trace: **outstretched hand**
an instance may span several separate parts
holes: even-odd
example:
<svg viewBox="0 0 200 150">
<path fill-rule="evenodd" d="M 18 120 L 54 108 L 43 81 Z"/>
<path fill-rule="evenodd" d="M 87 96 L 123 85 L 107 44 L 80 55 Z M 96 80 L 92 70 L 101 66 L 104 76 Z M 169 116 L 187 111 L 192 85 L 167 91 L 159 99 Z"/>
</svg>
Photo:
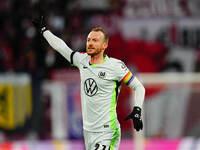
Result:
<svg viewBox="0 0 200 150">
<path fill-rule="evenodd" d="M 141 108 L 140 107 L 136 107 L 136 105 L 133 109 L 133 111 L 124 119 L 127 120 L 132 119 L 134 127 L 136 130 L 137 131 L 139 131 L 143 129 L 143 123 L 141 117 Z"/>
<path fill-rule="evenodd" d="M 39 18 L 36 18 L 32 20 L 32 22 L 34 26 L 38 31 L 39 33 L 43 34 L 43 32 L 47 30 L 45 21 L 44 16 L 40 16 Z"/>
</svg>

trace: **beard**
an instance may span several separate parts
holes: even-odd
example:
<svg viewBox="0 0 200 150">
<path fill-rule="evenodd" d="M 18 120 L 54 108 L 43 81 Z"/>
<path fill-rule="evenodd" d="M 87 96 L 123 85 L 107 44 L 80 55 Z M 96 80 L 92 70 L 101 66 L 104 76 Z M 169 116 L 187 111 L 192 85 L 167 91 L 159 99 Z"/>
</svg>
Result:
<svg viewBox="0 0 200 150">
<path fill-rule="evenodd" d="M 87 52 L 88 55 L 93 56 L 97 55 L 102 52 L 101 51 L 100 49 L 91 48 L 93 49 L 87 48 L 86 52 Z"/>
</svg>

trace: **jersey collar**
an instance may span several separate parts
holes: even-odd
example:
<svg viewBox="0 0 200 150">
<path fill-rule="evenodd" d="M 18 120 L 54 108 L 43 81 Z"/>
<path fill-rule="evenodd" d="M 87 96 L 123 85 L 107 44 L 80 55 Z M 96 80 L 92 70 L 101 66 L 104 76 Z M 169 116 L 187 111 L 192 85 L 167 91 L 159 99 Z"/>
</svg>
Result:
<svg viewBox="0 0 200 150">
<path fill-rule="evenodd" d="M 104 62 L 100 64 L 90 64 L 89 62 L 89 66 L 94 67 L 98 66 L 105 63 L 108 59 L 108 57 L 105 53 L 104 55 Z"/>
</svg>

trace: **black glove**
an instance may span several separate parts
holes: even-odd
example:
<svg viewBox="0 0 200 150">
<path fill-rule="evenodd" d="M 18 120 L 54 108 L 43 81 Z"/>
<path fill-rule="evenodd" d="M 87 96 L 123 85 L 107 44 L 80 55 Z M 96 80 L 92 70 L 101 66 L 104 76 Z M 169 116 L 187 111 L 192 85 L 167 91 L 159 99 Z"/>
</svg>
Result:
<svg viewBox="0 0 200 150">
<path fill-rule="evenodd" d="M 136 106 L 132 109 L 134 110 L 130 113 L 132 114 L 130 114 L 124 119 L 127 120 L 132 119 L 133 121 L 134 127 L 136 130 L 137 131 L 144 129 L 143 128 L 143 123 L 141 117 L 141 108 L 140 107 L 136 107 Z"/>
<path fill-rule="evenodd" d="M 40 18 L 34 19 L 32 21 L 33 24 L 38 31 L 39 33 L 43 34 L 43 32 L 47 30 L 44 17 L 42 15 Z"/>
</svg>

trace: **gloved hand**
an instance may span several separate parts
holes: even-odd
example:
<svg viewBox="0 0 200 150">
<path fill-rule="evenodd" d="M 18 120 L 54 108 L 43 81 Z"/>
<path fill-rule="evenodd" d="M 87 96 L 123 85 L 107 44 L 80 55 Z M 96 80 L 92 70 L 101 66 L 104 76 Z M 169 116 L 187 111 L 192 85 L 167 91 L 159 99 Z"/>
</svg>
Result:
<svg viewBox="0 0 200 150">
<path fill-rule="evenodd" d="M 38 31 L 39 33 L 43 34 L 43 32 L 47 30 L 45 22 L 44 16 L 39 17 L 41 18 L 33 19 L 32 22 L 33 24 Z"/>
<path fill-rule="evenodd" d="M 134 129 L 135 127 L 136 131 L 142 130 L 143 128 L 143 123 L 141 117 L 141 108 L 136 106 L 132 109 L 134 110 L 124 119 L 127 120 L 132 119 L 133 121 Z"/>
</svg>

